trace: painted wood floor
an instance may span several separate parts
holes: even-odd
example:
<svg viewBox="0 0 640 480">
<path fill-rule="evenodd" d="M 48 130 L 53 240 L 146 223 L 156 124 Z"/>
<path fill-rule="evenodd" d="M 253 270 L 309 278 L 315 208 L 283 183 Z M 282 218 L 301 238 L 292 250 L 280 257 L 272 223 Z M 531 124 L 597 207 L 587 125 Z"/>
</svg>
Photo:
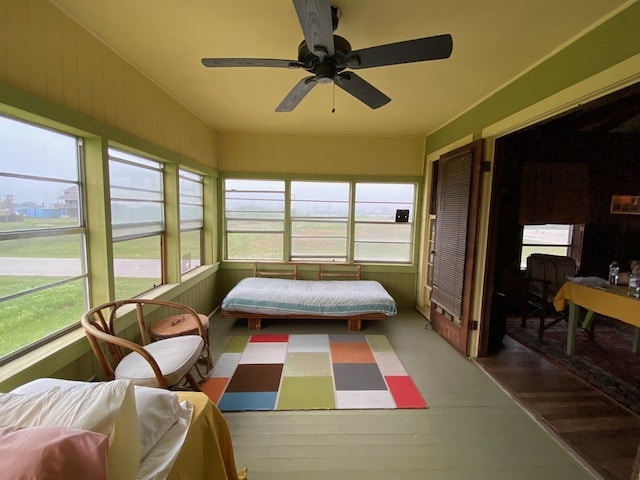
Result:
<svg viewBox="0 0 640 480">
<path fill-rule="evenodd" d="M 553 364 L 506 335 L 503 347 L 496 355 L 475 360 L 483 369 L 505 388 L 537 418 L 554 432 L 607 480 L 630 480 L 637 449 L 640 442 L 640 417 L 619 405 L 566 370 Z"/>
<path fill-rule="evenodd" d="M 480 480 L 484 479 L 499 480 L 576 480 L 601 478 L 542 428 L 540 424 L 473 362 L 460 355 L 432 330 L 425 328 L 425 319 L 417 312 L 408 310 L 389 320 L 378 322 L 365 322 L 363 333 L 383 334 L 387 336 L 431 408 L 424 410 L 379 410 L 268 412 L 241 412 L 225 413 L 232 435 L 237 464 L 248 467 L 250 480 L 396 480 Z M 347 333 L 346 321 L 299 321 L 273 321 L 263 329 L 263 333 Z M 217 358 L 232 334 L 247 334 L 246 321 L 223 319 L 217 313 L 210 323 L 213 358 Z"/>
</svg>

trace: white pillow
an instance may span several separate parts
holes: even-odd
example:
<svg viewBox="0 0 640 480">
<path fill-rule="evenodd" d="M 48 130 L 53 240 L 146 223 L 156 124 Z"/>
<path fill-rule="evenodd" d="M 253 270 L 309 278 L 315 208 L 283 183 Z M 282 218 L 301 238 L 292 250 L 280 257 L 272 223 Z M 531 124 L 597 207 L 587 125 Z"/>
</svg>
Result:
<svg viewBox="0 0 640 480">
<path fill-rule="evenodd" d="M 112 382 L 94 383 L 81 382 L 77 385 L 51 388 L 45 391 L 30 393 L 0 393 L 0 424 L 18 426 L 56 426 L 101 433 L 109 436 L 108 475 L 109 480 L 135 480 L 140 461 L 139 431 L 137 427 L 134 391 L 133 385 L 127 380 L 117 380 Z"/>
<path fill-rule="evenodd" d="M 161 437 L 174 425 L 182 413 L 182 408 L 175 393 L 167 390 L 157 388 L 140 386 L 134 386 L 135 392 L 136 408 L 138 417 L 140 436 L 140 457 L 141 462 L 153 448 Z"/>
<path fill-rule="evenodd" d="M 140 442 L 140 461 L 142 461 L 153 448 L 158 441 L 177 421 L 183 414 L 183 410 L 175 393 L 162 389 L 135 385 L 134 390 Z M 11 393 L 33 393 L 42 392 L 55 387 L 68 388 L 72 386 L 87 385 L 86 382 L 46 378 L 42 378 L 30 382 L 14 389 Z"/>
</svg>

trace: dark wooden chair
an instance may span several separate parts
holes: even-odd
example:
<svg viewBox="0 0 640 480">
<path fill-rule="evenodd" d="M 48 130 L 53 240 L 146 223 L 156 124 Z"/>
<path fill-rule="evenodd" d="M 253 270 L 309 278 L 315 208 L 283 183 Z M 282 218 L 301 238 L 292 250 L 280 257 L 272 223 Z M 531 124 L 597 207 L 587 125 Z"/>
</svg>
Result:
<svg viewBox="0 0 640 480">
<path fill-rule="evenodd" d="M 531 254 L 527 259 L 527 266 L 525 279 L 527 300 L 527 308 L 521 319 L 522 327 L 526 327 L 526 323 L 529 318 L 535 317 L 539 318 L 539 326 L 538 335 L 541 340 L 545 330 L 550 327 L 567 318 L 567 312 L 555 313 L 552 302 L 554 297 L 563 284 L 567 281 L 567 276 L 576 276 L 576 262 L 572 257 L 543 254 Z"/>
</svg>

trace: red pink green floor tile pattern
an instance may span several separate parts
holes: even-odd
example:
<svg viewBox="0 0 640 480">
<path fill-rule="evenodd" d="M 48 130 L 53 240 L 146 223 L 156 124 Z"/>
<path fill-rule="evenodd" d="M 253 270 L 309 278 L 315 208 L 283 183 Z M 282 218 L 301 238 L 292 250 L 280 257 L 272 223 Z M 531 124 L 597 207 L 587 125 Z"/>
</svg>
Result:
<svg viewBox="0 0 640 480">
<path fill-rule="evenodd" d="M 429 408 L 404 367 L 385 335 L 366 335 L 354 334 L 338 335 L 316 334 L 296 335 L 292 334 L 274 335 L 259 334 L 233 337 L 216 363 L 215 367 L 200 388 L 218 405 L 220 411 L 273 410 L 361 409 Z"/>
</svg>

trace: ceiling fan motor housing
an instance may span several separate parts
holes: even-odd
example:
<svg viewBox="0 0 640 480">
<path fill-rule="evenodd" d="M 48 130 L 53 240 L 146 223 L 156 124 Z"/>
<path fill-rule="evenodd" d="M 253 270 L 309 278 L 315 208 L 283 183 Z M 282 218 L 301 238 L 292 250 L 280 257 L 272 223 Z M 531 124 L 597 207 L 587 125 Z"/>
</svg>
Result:
<svg viewBox="0 0 640 480">
<path fill-rule="evenodd" d="M 326 69 L 318 67 L 325 66 L 329 66 L 333 67 L 333 74 L 345 70 L 346 66 L 342 66 L 342 61 L 346 55 L 352 51 L 351 46 L 347 40 L 337 35 L 333 35 L 335 53 L 331 56 L 325 56 L 323 60 L 319 63 L 319 57 L 308 49 L 305 39 L 300 43 L 298 49 L 298 59 L 300 63 L 304 64 L 304 69 L 311 73 L 316 73 L 319 77 Z"/>
</svg>

